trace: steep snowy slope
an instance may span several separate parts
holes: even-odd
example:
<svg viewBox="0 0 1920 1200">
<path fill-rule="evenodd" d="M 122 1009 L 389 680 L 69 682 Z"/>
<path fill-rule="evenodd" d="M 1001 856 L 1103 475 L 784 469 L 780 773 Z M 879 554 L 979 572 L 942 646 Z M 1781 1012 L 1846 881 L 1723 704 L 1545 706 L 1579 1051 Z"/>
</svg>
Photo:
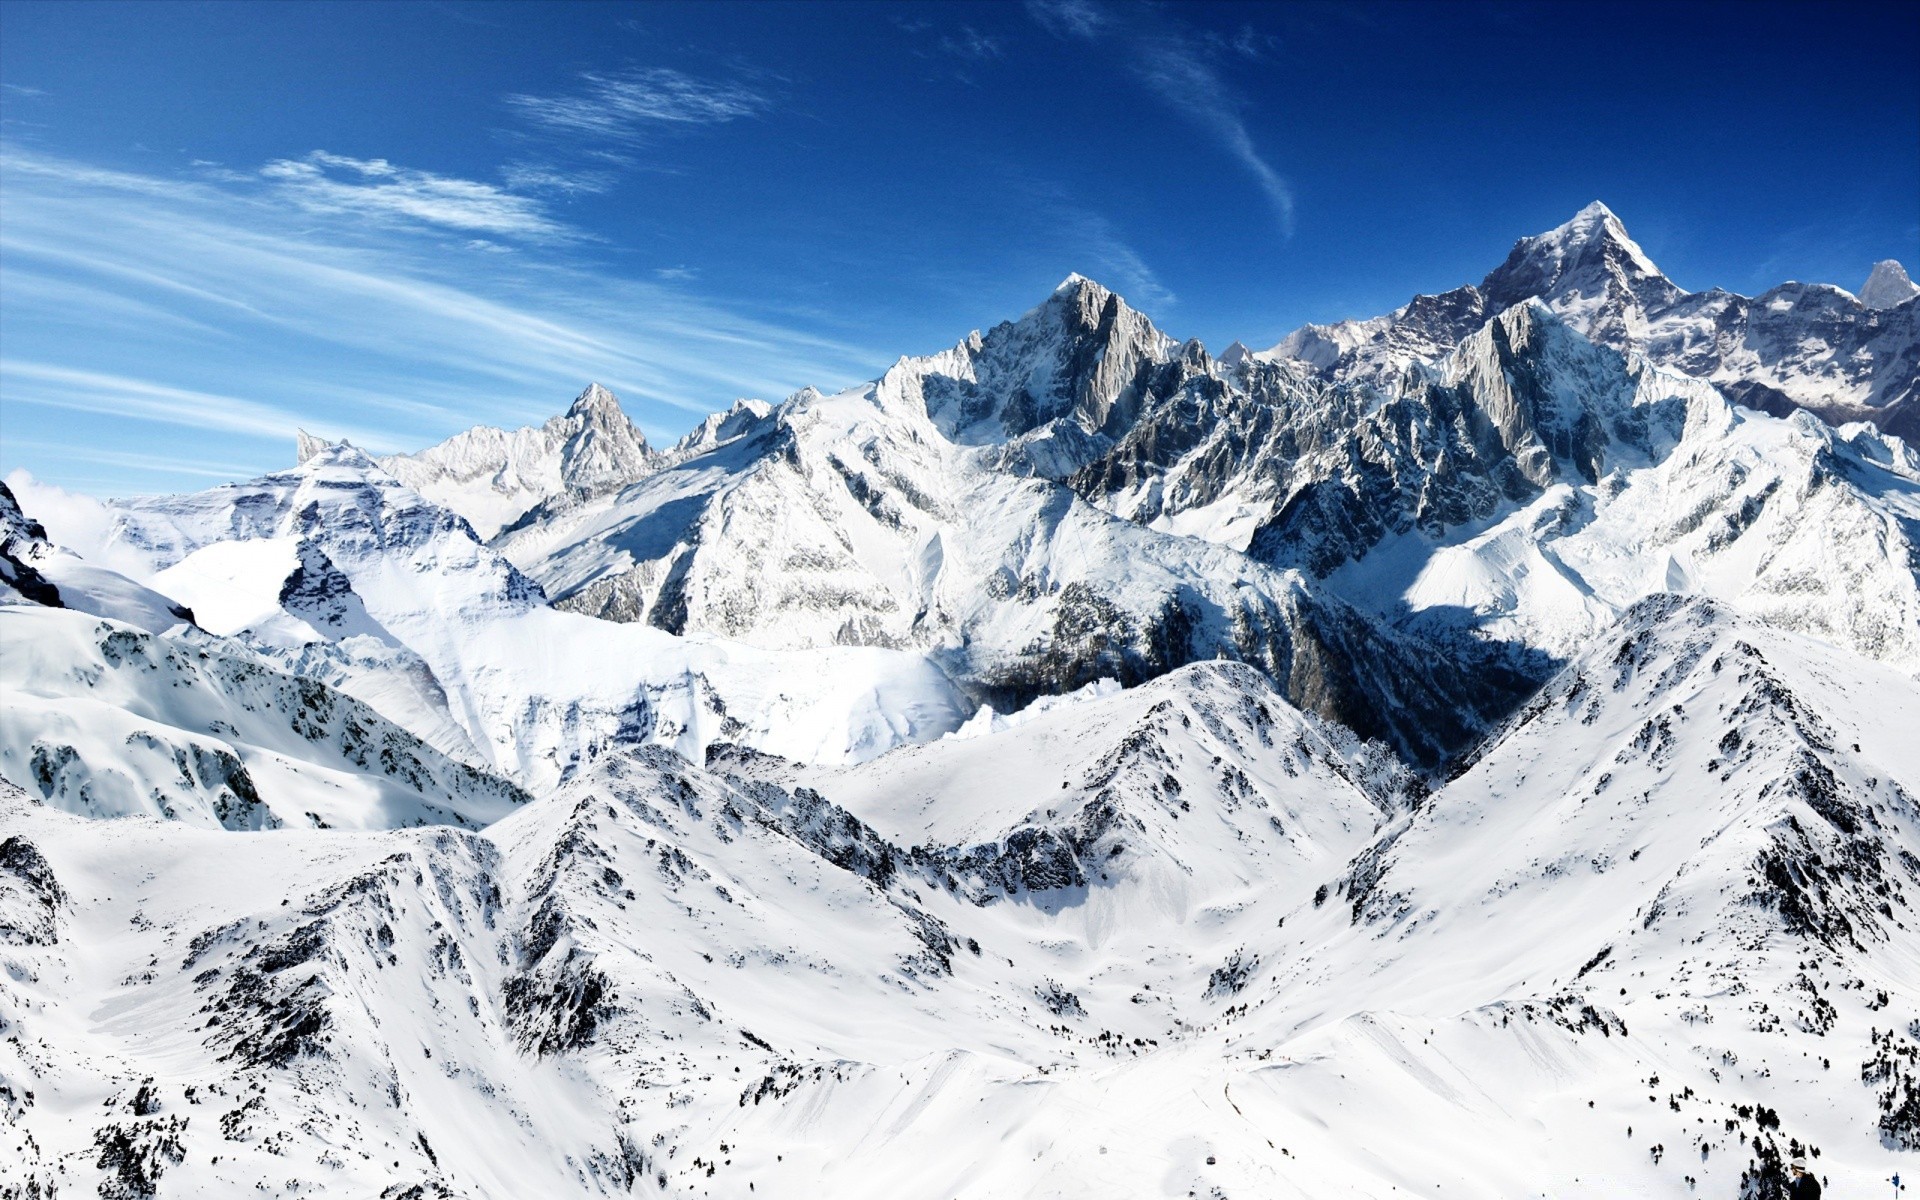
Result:
<svg viewBox="0 0 1920 1200">
<path fill-rule="evenodd" d="M 615 752 L 485 833 L 277 831 L 220 873 L 220 916 L 192 886 L 238 835 L 144 822 L 91 823 L 0 796 L 0 901 L 10 1114 L 8 1181 L 153 1179 L 162 1196 L 271 1184 L 314 1195 L 732 1194 L 1277 1196 L 1734 1194 L 1803 1149 L 1841 1195 L 1887 1175 L 1920 1136 L 1911 1101 L 1916 956 L 1910 906 L 1920 875 L 1914 681 L 1869 664 L 1838 672 L 1830 649 L 1698 602 L 1667 598 L 1637 607 L 1443 790 L 1421 800 L 1372 752 L 1292 711 L 1248 668 L 1197 665 L 1128 693 L 1080 699 L 1005 731 L 911 748 L 849 770 L 821 772 L 722 747 L 704 771 L 655 748 Z"/>
<path fill-rule="evenodd" d="M 446 751 L 530 785 L 549 786 L 613 744 L 664 743 L 697 757 L 707 743 L 725 738 L 808 760 L 847 761 L 956 727 L 966 714 L 959 696 L 936 665 L 919 655 L 858 646 L 782 654 L 553 611 L 537 585 L 480 542 L 463 519 L 410 491 L 351 446 L 329 446 L 293 470 L 192 495 L 115 502 L 111 539 L 122 552 L 138 552 L 177 595 L 219 597 L 220 628 L 293 670 L 333 681 Z"/>
<path fill-rule="evenodd" d="M 1920 308 L 1897 303 L 1898 282 L 1889 271 L 1870 304 L 1832 285 L 1788 283 L 1752 299 L 1722 290 L 1688 293 L 1663 276 L 1605 205 L 1595 202 L 1554 230 L 1518 241 L 1507 260 L 1478 284 L 1415 299 L 1388 316 L 1327 326 L 1306 326 L 1260 356 L 1299 362 L 1334 378 L 1380 383 L 1396 377 L 1410 364 L 1437 359 L 1491 317 L 1529 299 L 1539 299 L 1593 340 L 1719 385 L 1738 401 L 1783 415 L 1804 407 L 1835 424 L 1865 419 L 1913 441 L 1920 425 Z"/>
<path fill-rule="evenodd" d="M 190 630 L 160 635 L 74 611 L 42 607 L 0 606 L 0 775 L 56 807 L 91 816 L 157 815 L 215 828 L 256 829 L 291 824 L 383 829 L 424 822 L 484 826 L 527 798 L 513 785 L 442 756 L 365 705 L 316 680 L 285 674 L 238 647 Z"/>
<path fill-rule="evenodd" d="M 119 574 L 84 561 L 76 554 L 49 541 L 44 527 L 22 511 L 11 489 L 0 482 L 0 605 L 23 602 L 71 609 L 126 622 L 154 633 L 194 622 L 191 611 L 174 600 Z"/>
<path fill-rule="evenodd" d="M 1282 1052 L 1356 1070 L 1367 1049 L 1386 1050 L 1436 1094 L 1513 1115 L 1529 1074 L 1544 1091 L 1523 1102 L 1548 1128 L 1523 1142 L 1504 1195 L 1585 1170 L 1643 1180 L 1660 1194 L 1779 1195 L 1740 1189 L 1743 1173 L 1778 1175 L 1779 1159 L 1808 1146 L 1838 1194 L 1886 1177 L 1920 1138 L 1905 1079 L 1919 1038 L 1913 897 L 1920 884 L 1920 765 L 1910 733 L 1920 715 L 1920 691 L 1910 679 L 1700 602 L 1662 596 L 1635 607 L 1612 634 L 1566 670 L 1464 774 L 1361 854 L 1304 919 L 1283 967 L 1259 990 L 1233 1044 L 1260 1051 L 1278 1034 Z"/>
<path fill-rule="evenodd" d="M 383 468 L 424 497 L 463 516 L 486 539 L 542 502 L 585 498 L 622 485 L 655 469 L 660 457 L 624 413 L 613 394 L 598 384 L 590 384 L 565 413 L 536 426 L 507 431 L 485 426 L 470 429 L 418 453 L 390 456 L 378 460 Z M 302 436 L 300 461 L 304 462 L 326 443 Z"/>
</svg>

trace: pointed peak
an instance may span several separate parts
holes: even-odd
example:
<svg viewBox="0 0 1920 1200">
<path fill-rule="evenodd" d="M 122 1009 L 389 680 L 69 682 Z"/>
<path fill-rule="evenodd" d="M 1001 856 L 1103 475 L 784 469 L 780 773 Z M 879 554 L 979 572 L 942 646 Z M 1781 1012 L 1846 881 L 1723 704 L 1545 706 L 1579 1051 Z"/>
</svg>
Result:
<svg viewBox="0 0 1920 1200">
<path fill-rule="evenodd" d="M 1893 308 L 1920 295 L 1920 288 L 1910 278 L 1903 265 L 1896 260 L 1888 259 L 1875 263 L 1867 280 L 1857 297 L 1864 306 L 1875 309 Z"/>
<path fill-rule="evenodd" d="M 1483 281 L 1480 289 L 1499 307 L 1509 306 L 1528 296 L 1551 296 L 1561 287 L 1572 287 L 1588 295 L 1609 274 L 1623 275 L 1627 280 L 1669 287 L 1663 274 L 1631 237 L 1615 214 L 1597 200 L 1581 209 L 1572 219 L 1548 231 L 1516 242 L 1506 261 Z"/>
<path fill-rule="evenodd" d="M 1115 292 L 1094 280 L 1076 273 L 1070 273 L 1054 290 L 1049 299 L 1056 301 L 1078 302 L 1082 307 L 1103 307 Z"/>
<path fill-rule="evenodd" d="M 333 443 L 310 434 L 303 429 L 298 429 L 296 433 L 296 465 L 304 464 L 331 447 Z"/>
<path fill-rule="evenodd" d="M 299 465 L 303 467 L 321 468 L 339 466 L 357 470 L 377 469 L 378 465 L 366 452 L 345 439 L 334 442 L 329 442 L 307 435 L 307 442 L 301 447 L 304 452 Z"/>
<path fill-rule="evenodd" d="M 1644 255 L 1628 234 L 1618 216 L 1605 204 L 1597 200 L 1583 207 L 1568 221 L 1547 232 L 1528 239 L 1522 239 L 1522 243 L 1561 248 L 1569 252 L 1597 242 L 1612 242 L 1622 246 L 1649 272 L 1657 273 L 1657 269 Z"/>
<path fill-rule="evenodd" d="M 590 416 L 596 414 L 624 413 L 616 396 L 609 390 L 596 382 L 588 384 L 575 400 L 568 410 L 568 416 Z"/>
</svg>

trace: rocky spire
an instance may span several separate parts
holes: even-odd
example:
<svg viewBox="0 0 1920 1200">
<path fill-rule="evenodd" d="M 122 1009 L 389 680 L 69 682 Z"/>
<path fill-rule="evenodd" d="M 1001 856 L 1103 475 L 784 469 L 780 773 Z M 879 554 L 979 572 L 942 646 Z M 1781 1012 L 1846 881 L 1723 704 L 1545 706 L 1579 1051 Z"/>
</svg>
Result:
<svg viewBox="0 0 1920 1200">
<path fill-rule="evenodd" d="M 1864 306 L 1874 309 L 1888 309 L 1896 307 L 1920 295 L 1920 286 L 1913 283 L 1900 262 L 1890 259 L 1877 262 L 1857 296 Z"/>
</svg>

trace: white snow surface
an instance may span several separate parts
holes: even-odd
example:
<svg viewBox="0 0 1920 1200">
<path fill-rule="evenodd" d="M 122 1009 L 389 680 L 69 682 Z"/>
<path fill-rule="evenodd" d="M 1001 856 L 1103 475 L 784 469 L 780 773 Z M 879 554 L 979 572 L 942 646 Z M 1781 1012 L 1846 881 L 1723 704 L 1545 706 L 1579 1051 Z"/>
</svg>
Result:
<svg viewBox="0 0 1920 1200">
<path fill-rule="evenodd" d="M 621 750 L 479 835 L 450 829 L 234 834 L 145 819 L 92 823 L 11 796 L 0 820 L 6 1066 L 10 1176 L 91 1188 L 127 1157 L 156 1163 L 160 1194 L 219 1194 L 254 1186 L 354 1196 L 397 1186 L 463 1196 L 769 1194 L 1027 1196 L 1725 1195 L 1763 1155 L 1812 1146 L 1831 1193 L 1863 1193 L 1908 1157 L 1882 1141 L 1880 1095 L 1908 1078 L 1920 959 L 1907 916 L 1920 833 L 1914 680 L 1710 605 L 1670 598 L 1644 605 L 1567 669 L 1461 777 L 1425 798 L 1353 741 L 1289 709 L 1250 668 L 1198 666 L 977 739 L 940 742 L 782 784 L 792 765 L 725 750 L 706 771 L 657 749 Z"/>
</svg>

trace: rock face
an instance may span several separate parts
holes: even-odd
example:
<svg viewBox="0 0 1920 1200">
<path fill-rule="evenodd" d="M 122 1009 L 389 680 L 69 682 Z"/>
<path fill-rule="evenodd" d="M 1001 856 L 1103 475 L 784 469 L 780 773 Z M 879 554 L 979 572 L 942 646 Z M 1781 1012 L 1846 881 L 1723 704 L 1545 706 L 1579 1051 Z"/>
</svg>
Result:
<svg viewBox="0 0 1920 1200">
<path fill-rule="evenodd" d="M 11 490 L 0 482 L 0 590 L 0 596 L 31 603 L 57 607 L 61 604 L 58 588 L 40 573 L 32 561 L 45 551 L 47 536 L 44 527 L 23 514 Z"/>
</svg>

